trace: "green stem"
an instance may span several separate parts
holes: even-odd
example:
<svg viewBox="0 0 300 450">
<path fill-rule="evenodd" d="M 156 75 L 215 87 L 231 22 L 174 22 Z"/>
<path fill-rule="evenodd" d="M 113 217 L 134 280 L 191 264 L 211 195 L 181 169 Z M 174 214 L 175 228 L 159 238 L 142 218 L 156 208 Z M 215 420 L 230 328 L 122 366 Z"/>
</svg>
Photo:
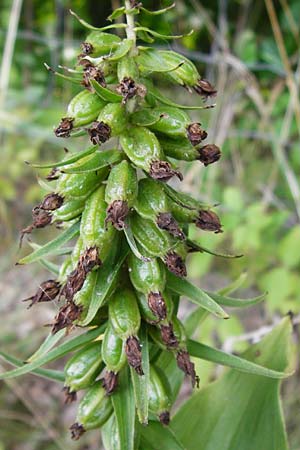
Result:
<svg viewBox="0 0 300 450">
<path fill-rule="evenodd" d="M 126 14 L 126 20 L 127 24 L 126 31 L 127 38 L 133 41 L 133 45 L 130 54 L 132 56 L 136 54 L 136 37 L 135 26 L 134 15 L 132 14 Z M 131 8 L 130 0 L 125 0 L 125 7 L 128 12 Z"/>
</svg>

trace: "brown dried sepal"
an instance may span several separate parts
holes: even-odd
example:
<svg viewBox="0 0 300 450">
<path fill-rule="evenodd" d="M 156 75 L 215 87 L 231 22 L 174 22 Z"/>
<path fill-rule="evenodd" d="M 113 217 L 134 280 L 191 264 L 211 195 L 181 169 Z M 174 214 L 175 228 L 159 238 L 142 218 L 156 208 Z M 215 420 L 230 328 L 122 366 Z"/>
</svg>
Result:
<svg viewBox="0 0 300 450">
<path fill-rule="evenodd" d="M 55 317 L 54 322 L 52 328 L 52 334 L 56 333 L 63 328 L 67 328 L 68 333 L 73 327 L 75 321 L 79 319 L 82 311 L 82 307 L 77 305 L 72 301 L 68 301 L 65 305 L 61 307 L 58 313 Z"/>
<path fill-rule="evenodd" d="M 34 295 L 23 300 L 22 299 L 23 302 L 30 301 L 32 302 L 28 305 L 28 309 L 32 307 L 34 304 L 42 302 L 46 302 L 54 300 L 58 295 L 60 291 L 60 284 L 58 281 L 52 280 L 51 279 L 41 283 L 35 295 Z"/>
<path fill-rule="evenodd" d="M 167 231 L 173 236 L 182 240 L 184 240 L 185 236 L 178 224 L 171 214 L 172 213 L 165 212 L 167 213 L 160 213 L 158 214 L 156 222 L 158 227 Z"/>
<path fill-rule="evenodd" d="M 134 0 L 128 0 L 130 1 L 130 5 L 132 9 L 134 8 L 138 8 L 142 6 L 142 2 L 141 2 Z"/>
<path fill-rule="evenodd" d="M 168 411 L 164 411 L 160 414 L 159 415 L 159 420 L 162 425 L 167 426 L 169 425 L 170 421 L 170 412 Z"/>
<path fill-rule="evenodd" d="M 25 228 L 21 230 L 20 242 L 20 246 L 21 246 L 23 238 L 25 234 L 30 234 L 34 229 L 38 229 L 43 228 L 50 224 L 52 220 L 52 216 L 50 212 L 43 210 L 38 206 L 37 206 L 33 208 L 32 213 L 32 217 L 33 221 L 32 224 Z"/>
<path fill-rule="evenodd" d="M 161 337 L 164 344 L 170 349 L 174 349 L 178 348 L 179 344 L 179 343 L 174 333 L 172 322 L 167 325 L 161 325 L 160 329 L 161 333 Z"/>
<path fill-rule="evenodd" d="M 88 89 L 88 90 L 93 91 L 93 89 L 91 85 L 90 80 L 94 80 L 98 82 L 102 87 L 106 87 L 106 83 L 103 71 L 102 70 L 91 63 L 89 64 L 85 64 L 83 72 L 83 81 L 80 83 Z"/>
<path fill-rule="evenodd" d="M 206 210 L 200 210 L 197 218 L 195 222 L 196 226 L 201 229 L 205 231 L 211 231 L 215 233 L 215 234 L 222 233 L 222 226 L 220 222 L 220 220 L 216 213 L 212 211 Z"/>
<path fill-rule="evenodd" d="M 206 139 L 208 135 L 206 131 L 201 128 L 201 124 L 199 123 L 191 123 L 187 128 L 187 136 L 192 145 L 195 146 L 199 144 L 204 140 Z"/>
<path fill-rule="evenodd" d="M 102 381 L 102 385 L 105 390 L 107 395 L 112 395 L 110 394 L 114 393 L 117 388 L 118 384 L 118 373 L 116 373 L 112 371 L 106 371 L 106 372 Z"/>
<path fill-rule="evenodd" d="M 49 181 L 53 181 L 58 179 L 59 177 L 59 169 L 57 168 L 52 168 L 48 175 L 46 176 L 46 180 Z"/>
<path fill-rule="evenodd" d="M 74 440 L 78 440 L 86 431 L 82 425 L 78 423 L 74 423 L 70 428 L 71 434 L 71 438 Z"/>
<path fill-rule="evenodd" d="M 61 207 L 63 203 L 64 199 L 62 196 L 56 193 L 51 193 L 46 195 L 41 203 L 40 202 L 39 208 L 43 210 L 49 211 L 53 211 Z"/>
<path fill-rule="evenodd" d="M 126 201 L 120 200 L 114 200 L 108 207 L 106 213 L 105 224 L 111 222 L 114 227 L 118 230 L 123 230 L 126 226 L 125 220 L 129 213 L 129 209 L 128 204 Z"/>
<path fill-rule="evenodd" d="M 111 135 L 111 129 L 109 125 L 102 122 L 96 121 L 92 123 L 91 127 L 87 129 L 91 141 L 93 145 L 100 145 L 110 139 Z"/>
<path fill-rule="evenodd" d="M 66 117 L 64 118 L 62 118 L 59 124 L 55 130 L 54 131 L 54 132 L 57 137 L 68 138 L 70 135 L 71 131 L 73 128 L 73 124 L 74 118 Z"/>
<path fill-rule="evenodd" d="M 186 266 L 181 256 L 177 254 L 177 253 L 173 251 L 169 251 L 166 255 L 164 259 L 164 261 L 169 271 L 170 271 L 179 277 L 186 277 L 187 273 Z"/>
<path fill-rule="evenodd" d="M 153 161 L 150 166 L 149 174 L 153 179 L 165 182 L 169 181 L 173 176 L 177 176 L 181 182 L 183 179 L 183 177 L 180 171 L 173 169 L 172 168 L 169 162 L 157 160 L 158 161 Z"/>
<path fill-rule="evenodd" d="M 82 53 L 83 54 L 79 56 L 85 56 L 90 55 L 93 51 L 94 49 L 92 44 L 88 42 L 83 42 L 81 45 Z"/>
<path fill-rule="evenodd" d="M 221 152 L 219 147 L 213 144 L 208 144 L 198 149 L 199 156 L 197 159 L 201 161 L 204 165 L 204 166 L 208 166 L 208 165 L 218 161 L 221 157 Z"/>
<path fill-rule="evenodd" d="M 194 90 L 206 100 L 207 99 L 210 97 L 212 97 L 216 96 L 217 92 L 217 91 L 208 80 L 204 79 L 199 79 L 197 84 L 198 85 L 194 86 Z"/>
<path fill-rule="evenodd" d="M 92 270 L 94 268 L 101 265 L 102 263 L 99 256 L 99 252 L 98 247 L 94 246 L 86 249 L 82 255 L 80 257 L 79 262 L 78 264 L 82 266 L 86 274 Z"/>
<path fill-rule="evenodd" d="M 127 338 L 125 345 L 125 351 L 127 358 L 128 364 L 132 367 L 134 368 L 138 375 L 142 376 L 144 373 L 142 367 L 142 361 L 141 346 L 137 337 L 133 336 L 131 336 Z"/>
<path fill-rule="evenodd" d="M 192 387 L 195 387 L 196 384 L 198 388 L 199 386 L 199 377 L 196 375 L 194 363 L 191 362 L 189 354 L 186 350 L 180 350 L 177 354 L 176 358 L 178 367 L 188 376 L 192 377 L 191 378 Z"/>
<path fill-rule="evenodd" d="M 65 404 L 68 404 L 72 403 L 77 400 L 77 395 L 76 391 L 70 391 L 70 387 L 66 386 L 64 386 L 63 391 L 65 395 Z"/>
<path fill-rule="evenodd" d="M 164 298 L 160 292 L 150 292 L 148 295 L 148 305 L 151 310 L 153 313 L 160 321 L 165 319 L 167 316 L 167 310 Z"/>
</svg>

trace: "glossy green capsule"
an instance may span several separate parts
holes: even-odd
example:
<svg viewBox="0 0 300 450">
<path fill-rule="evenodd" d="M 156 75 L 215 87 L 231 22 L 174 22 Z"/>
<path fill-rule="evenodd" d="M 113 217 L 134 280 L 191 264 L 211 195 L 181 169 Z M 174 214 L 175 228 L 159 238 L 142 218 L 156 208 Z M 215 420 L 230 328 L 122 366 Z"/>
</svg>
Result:
<svg viewBox="0 0 300 450">
<path fill-rule="evenodd" d="M 80 235 L 82 239 L 84 248 L 88 248 L 96 246 L 98 248 L 100 257 L 102 262 L 106 259 L 109 254 L 112 242 L 114 241 L 115 234 L 115 230 L 112 226 L 105 223 L 107 205 L 105 201 L 105 186 L 103 185 L 98 188 L 88 199 L 86 202 L 85 208 L 82 214 L 80 229 Z"/>
<path fill-rule="evenodd" d="M 140 327 L 140 323 L 141 319 L 136 297 L 132 290 L 126 288 L 117 290 L 111 298 L 109 302 L 109 315 L 112 326 L 115 332 L 122 340 L 126 340 L 129 336 L 135 336 L 138 332 Z"/>
<path fill-rule="evenodd" d="M 84 250 L 84 246 L 83 241 L 81 236 L 79 236 L 74 247 L 71 255 L 71 259 L 73 267 L 73 269 L 76 265 L 80 257 L 80 256 Z"/>
<path fill-rule="evenodd" d="M 163 156 L 160 146 L 159 142 L 154 133 L 144 127 L 132 127 L 125 133 L 120 136 L 120 142 L 123 149 L 126 154 L 135 166 L 148 172 L 150 172 L 151 168 L 151 164 L 155 161 L 162 160 Z"/>
<path fill-rule="evenodd" d="M 148 126 L 153 131 L 177 138 L 181 137 L 186 137 L 187 133 L 187 128 L 191 122 L 190 118 L 187 113 L 182 110 L 172 107 L 164 105 L 160 106 L 157 106 L 153 108 L 145 108 L 132 114 L 131 117 L 132 122 L 140 126 Z"/>
<path fill-rule="evenodd" d="M 168 426 L 170 419 L 170 415 L 169 411 L 171 406 L 171 394 L 170 396 L 171 391 L 170 386 L 167 379 L 159 368 L 155 368 L 152 364 L 150 367 L 150 374 L 149 397 L 149 411 L 158 416 L 161 423 Z"/>
<path fill-rule="evenodd" d="M 89 194 L 91 194 L 106 178 L 109 172 L 109 170 L 106 166 L 96 171 L 84 173 L 74 174 L 62 174 L 58 180 L 56 188 L 56 192 L 64 197 L 65 201 L 69 199 L 78 200 L 85 200 Z M 78 166 L 74 163 L 74 167 Z"/>
<path fill-rule="evenodd" d="M 144 178 L 139 180 L 138 187 L 138 194 L 137 199 L 134 205 L 135 209 L 141 217 L 155 221 L 159 213 L 164 213 L 169 211 L 168 199 L 166 194 L 161 184 L 153 179 L 148 178 Z"/>
<path fill-rule="evenodd" d="M 107 370 L 112 372 L 117 373 L 122 369 L 126 362 L 125 345 L 124 341 L 116 334 L 112 326 L 109 322 L 105 332 L 102 344 L 102 358 L 106 366 Z"/>
<path fill-rule="evenodd" d="M 131 223 L 132 229 L 134 236 L 137 241 L 143 248 L 146 252 L 148 256 L 155 257 L 163 257 L 170 249 L 174 243 L 168 233 L 163 230 L 159 229 L 153 221 L 145 219 L 136 214 L 132 216 Z"/>
<path fill-rule="evenodd" d="M 72 438 L 76 440 L 86 431 L 93 429 L 100 428 L 110 417 L 113 411 L 113 407 L 110 398 L 106 394 L 101 382 L 99 381 L 89 388 L 85 395 L 80 402 L 78 407 L 76 423 L 71 426 Z"/>
<path fill-rule="evenodd" d="M 115 201 L 119 200 L 127 203 L 128 207 L 132 207 L 135 201 L 137 196 L 138 186 L 137 176 L 136 171 L 128 161 L 124 160 L 118 164 L 111 169 L 107 182 L 105 193 L 105 202 L 109 205 Z"/>
<path fill-rule="evenodd" d="M 74 97 L 69 104 L 67 110 L 66 117 L 73 119 L 72 126 L 76 128 L 77 127 L 81 127 L 87 125 L 92 122 L 98 117 L 100 112 L 105 105 L 105 103 L 98 95 L 91 92 L 87 90 L 83 90 Z"/>
<path fill-rule="evenodd" d="M 121 40 L 117 35 L 103 32 L 99 31 L 92 31 L 87 37 L 85 41 L 84 41 L 82 45 L 82 49 L 83 55 L 89 55 L 95 57 L 102 56 L 110 53 L 117 48 Z"/>
<path fill-rule="evenodd" d="M 89 307 L 94 290 L 98 275 L 96 270 L 88 273 L 82 287 L 75 295 L 73 300 L 75 304 L 81 308 L 80 318 L 76 321 L 76 325 L 80 325 L 84 320 L 88 312 Z"/>
<path fill-rule="evenodd" d="M 166 281 L 165 271 L 164 267 L 160 264 L 159 260 L 153 258 L 149 261 L 144 261 L 138 258 L 132 253 L 131 253 L 128 259 L 128 267 L 130 279 L 135 289 L 140 292 L 147 294 L 151 292 L 160 292 L 164 290 Z"/>
<path fill-rule="evenodd" d="M 198 149 L 193 146 L 190 141 L 186 138 L 173 139 L 170 137 L 161 135 L 159 138 L 160 145 L 166 155 L 177 160 L 190 161 L 200 160 L 201 155 Z"/>
<path fill-rule="evenodd" d="M 137 65 L 135 59 L 131 57 L 125 57 L 127 58 L 122 58 L 118 63 L 117 70 L 117 74 L 119 82 L 123 81 L 124 78 L 130 78 L 135 81 L 137 82 L 139 78 L 139 73 Z"/>
<path fill-rule="evenodd" d="M 120 103 L 108 103 L 101 111 L 97 119 L 98 122 L 102 122 L 110 128 L 110 137 L 114 137 L 118 136 L 123 133 L 127 126 L 127 117 L 125 107 Z"/>
<path fill-rule="evenodd" d="M 62 222 L 69 221 L 79 216 L 82 212 L 84 208 L 86 199 L 78 198 L 80 199 L 71 199 L 63 203 L 63 205 L 52 213 L 52 222 Z"/>
<path fill-rule="evenodd" d="M 75 392 L 82 389 L 85 389 L 92 385 L 99 374 L 101 370 L 102 359 L 101 358 L 101 342 L 94 342 L 87 345 L 81 350 L 76 353 L 70 359 L 65 366 L 64 370 L 65 378 L 65 386 L 69 388 L 69 392 Z"/>
</svg>

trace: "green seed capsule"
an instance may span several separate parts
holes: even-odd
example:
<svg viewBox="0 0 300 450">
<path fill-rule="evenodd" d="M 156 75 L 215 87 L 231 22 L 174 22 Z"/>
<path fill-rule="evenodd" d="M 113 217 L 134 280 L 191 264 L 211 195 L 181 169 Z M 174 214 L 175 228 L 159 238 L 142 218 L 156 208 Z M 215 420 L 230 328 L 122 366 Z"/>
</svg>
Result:
<svg viewBox="0 0 300 450">
<path fill-rule="evenodd" d="M 177 171 L 172 168 L 169 162 L 163 160 L 164 156 L 160 147 L 159 142 L 154 133 L 144 127 L 132 127 L 125 133 L 120 136 L 120 143 L 125 153 L 135 166 L 149 173 L 152 178 L 161 180 L 162 181 L 167 181 L 175 175 L 182 179 L 182 175 Z"/>
<path fill-rule="evenodd" d="M 137 65 L 134 58 L 130 57 L 128 57 L 121 59 L 118 63 L 117 69 L 117 73 L 119 82 L 120 82 L 125 78 L 130 78 L 135 81 L 137 82 L 139 78 L 139 73 Z"/>
<path fill-rule="evenodd" d="M 106 226 L 105 220 L 106 216 L 106 210 L 107 206 L 105 202 L 105 186 L 100 186 L 89 198 L 86 202 L 85 208 L 82 215 L 80 230 L 80 234 L 82 238 L 84 248 L 90 248 L 96 246 L 98 249 L 101 260 L 103 262 L 109 254 L 112 242 L 113 242 L 115 234 L 115 229 L 111 226 Z"/>
<path fill-rule="evenodd" d="M 110 54 L 112 50 L 116 49 L 121 40 L 117 35 L 107 33 L 99 31 L 92 31 L 87 37 L 85 41 L 82 45 L 83 56 L 88 55 L 95 57 L 106 55 L 106 54 Z"/>
<path fill-rule="evenodd" d="M 139 111 L 134 113 L 131 117 L 133 122 L 141 126 L 149 126 L 150 129 L 167 135 L 171 137 L 185 137 L 187 132 L 187 128 L 190 123 L 190 118 L 187 113 L 179 109 L 168 106 L 162 105 L 164 106 L 158 106 L 154 108 L 145 108 Z"/>
<path fill-rule="evenodd" d="M 64 202 L 62 206 L 58 209 L 52 213 L 52 222 L 62 222 L 69 221 L 79 216 L 82 212 L 84 208 L 86 199 L 80 199 L 82 198 L 78 199 L 71 199 L 68 201 Z"/>
<path fill-rule="evenodd" d="M 105 200 L 109 206 L 107 210 L 106 223 L 111 222 L 116 229 L 121 230 L 125 227 L 125 220 L 129 212 L 129 210 L 133 205 L 136 199 L 138 186 L 136 170 L 125 160 L 113 167 L 108 178 L 105 194 Z"/>
<path fill-rule="evenodd" d="M 93 429 L 99 428 L 106 422 L 113 412 L 112 404 L 110 398 L 106 396 L 106 393 L 100 382 L 96 382 L 87 392 L 79 404 L 77 415 L 77 421 L 70 427 L 72 439 L 77 440 L 86 431 Z"/>
<path fill-rule="evenodd" d="M 126 129 L 127 125 L 127 118 L 126 111 L 123 105 L 118 103 L 108 103 L 101 111 L 97 119 L 97 121 L 104 124 L 110 128 L 110 137 L 118 136 Z"/>
<path fill-rule="evenodd" d="M 170 420 L 170 416 L 169 411 L 171 406 L 170 395 L 171 390 L 168 381 L 162 372 L 157 368 L 157 369 L 150 365 L 150 374 L 149 397 L 149 410 L 153 413 L 159 417 L 160 422 L 164 425 L 168 425 Z"/>
<path fill-rule="evenodd" d="M 156 226 L 154 222 L 142 218 L 136 214 L 137 215 L 133 215 L 131 222 L 132 229 L 134 236 L 137 241 L 143 248 L 147 253 L 147 255 L 154 257 L 163 257 L 171 249 L 172 243 L 169 236 L 167 232 L 161 230 Z"/>
<path fill-rule="evenodd" d="M 84 250 L 84 246 L 83 241 L 81 236 L 79 236 L 73 249 L 71 257 L 73 268 L 76 266 L 79 260 L 80 256 L 83 252 Z"/>
<path fill-rule="evenodd" d="M 199 150 L 195 148 L 187 138 L 175 139 L 165 136 L 159 136 L 159 141 L 164 153 L 168 156 L 177 160 L 190 161 L 201 160 L 201 155 Z"/>
<path fill-rule="evenodd" d="M 136 297 L 132 291 L 128 289 L 121 289 L 116 291 L 109 301 L 109 315 L 111 322 L 113 328 L 115 332 L 121 339 L 126 340 L 128 337 L 136 335 L 138 333 L 140 326 L 140 315 Z"/>
<path fill-rule="evenodd" d="M 76 174 L 62 174 L 58 181 L 56 188 L 56 192 L 63 196 L 66 199 L 70 199 L 85 200 L 89 194 L 91 194 L 106 178 L 108 174 L 109 170 L 106 166 L 96 172 L 91 172 Z"/>
<path fill-rule="evenodd" d="M 93 383 L 100 372 L 102 363 L 101 354 L 101 342 L 94 342 L 86 346 L 74 355 L 67 363 L 64 368 L 65 380 L 65 385 L 69 390 L 70 393 L 76 391 L 87 388 Z"/>
<path fill-rule="evenodd" d="M 134 206 L 139 215 L 144 218 L 149 219 L 155 222 L 159 228 L 166 230 L 173 236 L 181 239 L 185 238 L 184 234 L 172 216 L 169 211 L 168 198 L 161 184 L 148 178 L 146 178 L 139 181 L 138 196 Z"/>
<path fill-rule="evenodd" d="M 81 127 L 87 125 L 97 118 L 101 110 L 105 105 L 104 101 L 100 99 L 98 95 L 90 92 L 87 90 L 83 90 L 74 97 L 71 101 L 68 106 L 66 115 L 70 118 L 74 119 L 72 123 L 73 127 Z"/>
<path fill-rule="evenodd" d="M 156 292 L 163 291 L 165 287 L 166 278 L 164 268 L 162 267 L 157 259 L 152 259 L 149 261 L 143 261 L 135 256 L 131 253 L 128 259 L 128 267 L 129 271 L 130 279 L 135 289 L 140 292 L 147 294 L 151 292 Z"/>
<path fill-rule="evenodd" d="M 84 320 L 88 312 L 89 307 L 97 279 L 97 271 L 93 271 L 88 273 L 82 287 L 75 295 L 73 300 L 76 305 L 81 309 L 79 318 L 76 322 L 77 325 L 80 325 Z"/>
<path fill-rule="evenodd" d="M 118 373 L 126 363 L 125 344 L 119 336 L 115 332 L 111 324 L 109 322 L 104 335 L 102 346 L 102 357 L 108 371 L 111 371 L 115 373 Z"/>
</svg>

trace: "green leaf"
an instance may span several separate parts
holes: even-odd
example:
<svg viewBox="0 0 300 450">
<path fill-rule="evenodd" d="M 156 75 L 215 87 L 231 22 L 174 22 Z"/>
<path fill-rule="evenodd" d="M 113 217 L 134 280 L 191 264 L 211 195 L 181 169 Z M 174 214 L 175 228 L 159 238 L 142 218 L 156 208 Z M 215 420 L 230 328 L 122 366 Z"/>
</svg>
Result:
<svg viewBox="0 0 300 450">
<path fill-rule="evenodd" d="M 59 341 L 65 334 L 65 329 L 64 331 L 63 329 L 58 331 L 58 332 L 54 334 L 50 333 L 49 334 L 39 347 L 26 361 L 28 363 L 33 361 L 48 353 Z"/>
<path fill-rule="evenodd" d="M 244 284 L 247 279 L 247 273 L 245 272 L 243 272 L 238 278 L 228 285 L 221 289 L 219 289 L 218 294 L 226 296 L 227 295 L 232 293 L 238 289 Z"/>
<path fill-rule="evenodd" d="M 53 274 L 53 275 L 58 276 L 59 274 L 60 269 L 58 265 L 49 261 L 45 259 L 40 259 L 39 261 L 40 265 L 47 269 L 47 270 Z"/>
<path fill-rule="evenodd" d="M 57 255 L 57 251 L 61 246 L 69 241 L 79 234 L 80 226 L 80 222 L 76 222 L 70 227 L 65 230 L 58 236 L 54 239 L 25 257 L 18 261 L 18 264 L 26 264 L 38 261 L 46 256 L 53 255 Z"/>
<path fill-rule="evenodd" d="M 178 293 L 180 295 L 188 297 L 192 302 L 205 309 L 218 317 L 224 318 L 225 319 L 229 318 L 228 314 L 210 297 L 207 293 L 196 286 L 193 285 L 185 279 L 181 279 L 177 277 L 172 273 L 168 272 L 167 277 L 167 284 L 168 288 L 174 292 Z"/>
<path fill-rule="evenodd" d="M 236 308 L 247 307 L 252 306 L 257 304 L 264 300 L 266 296 L 266 293 L 256 297 L 247 299 L 243 299 L 228 297 L 217 293 L 213 293 L 208 291 L 203 291 L 216 302 L 221 305 L 231 307 L 238 307 Z"/>
<path fill-rule="evenodd" d="M 13 378 L 31 372 L 39 367 L 55 360 L 62 357 L 72 351 L 73 351 L 97 338 L 101 334 L 102 334 L 105 328 L 105 324 L 95 329 L 93 329 L 62 344 L 56 348 L 51 350 L 46 354 L 43 355 L 31 362 L 26 364 L 19 368 L 0 374 L 0 380 L 5 379 Z"/>
<path fill-rule="evenodd" d="M 113 56 L 105 56 L 105 60 L 108 61 L 117 61 L 126 56 L 128 52 L 129 52 L 133 45 L 133 41 L 130 39 L 123 39 L 118 45 L 117 49 L 115 51 L 112 55 Z"/>
<path fill-rule="evenodd" d="M 131 366 L 130 370 L 131 372 L 131 376 L 134 392 L 135 400 L 135 404 L 137 411 L 137 413 L 140 423 L 146 425 L 148 424 L 148 411 L 149 389 L 150 378 L 149 355 L 148 340 L 147 331 L 146 327 L 142 327 L 141 332 L 139 337 L 142 349 L 142 366 L 144 374 L 143 376 L 138 375 L 135 370 Z"/>
<path fill-rule="evenodd" d="M 97 271 L 97 278 L 96 282 L 91 298 L 86 318 L 81 322 L 81 325 L 84 326 L 88 325 L 93 319 L 102 305 L 104 301 L 110 293 L 115 280 L 118 275 L 124 261 L 128 253 L 129 249 L 124 247 L 117 262 L 113 259 L 107 259 L 104 263 L 102 267 Z"/>
<path fill-rule="evenodd" d="M 134 31 L 138 32 L 142 31 L 147 33 L 157 38 L 161 39 L 165 40 L 164 39 L 168 40 L 179 39 L 183 38 L 185 36 L 191 36 L 189 35 L 193 34 L 194 30 L 191 30 L 188 34 L 184 35 L 164 35 L 154 31 L 146 27 L 140 26 L 134 28 Z"/>
<path fill-rule="evenodd" d="M 92 146 L 87 149 L 87 150 L 74 154 L 68 158 L 61 161 L 60 162 L 43 164 L 30 164 L 32 167 L 37 168 L 45 169 L 46 168 L 55 168 L 69 165 L 76 162 L 85 157 L 92 154 L 93 153 L 99 148 L 98 144 L 97 146 Z"/>
<path fill-rule="evenodd" d="M 141 433 L 140 443 L 139 450 L 156 450 L 160 449 L 167 450 L 189 450 L 189 447 L 185 447 L 181 444 L 176 435 L 169 427 L 164 427 L 158 422 L 151 421 L 147 427 L 142 428 Z"/>
<path fill-rule="evenodd" d="M 190 249 L 191 247 L 192 252 L 197 251 L 206 253 L 216 256 L 224 258 L 232 259 L 244 257 L 243 256 L 242 254 L 236 255 L 227 254 L 221 253 L 208 249 L 189 239 L 187 239 L 187 244 Z"/>
<path fill-rule="evenodd" d="M 162 9 L 154 11 L 149 10 L 143 7 L 140 7 L 139 9 L 148 15 L 154 16 L 163 14 L 168 11 L 174 8 L 175 7 L 175 3 L 172 3 L 171 5 Z"/>
<path fill-rule="evenodd" d="M 61 382 L 64 382 L 65 378 L 64 373 L 60 371 L 47 369 L 36 369 L 31 372 L 35 375 L 48 379 Z M 6 361 L 17 367 L 22 367 L 24 366 L 24 362 L 14 357 L 9 355 L 2 351 L 0 351 L 0 357 L 1 357 Z"/>
<path fill-rule="evenodd" d="M 232 369 L 227 371 L 218 381 L 209 385 L 196 394 L 183 405 L 173 419 L 171 426 L 185 446 L 190 450 L 251 450 L 255 449 L 270 450 L 288 450 L 286 432 L 285 432 L 279 395 L 280 381 L 255 375 L 244 374 Z M 289 318 L 285 318 L 276 328 L 259 343 L 250 347 L 242 356 L 250 362 L 254 362 L 267 367 L 271 370 L 283 372 L 288 369 L 291 359 L 291 336 L 292 328 Z"/>
<path fill-rule="evenodd" d="M 211 347 L 192 340 L 187 341 L 187 347 L 190 355 L 195 357 L 233 368 L 239 371 L 267 377 L 271 378 L 280 379 L 285 378 L 291 375 L 291 373 L 278 372 L 256 364 L 240 357 L 230 354 L 224 352 Z"/>
<path fill-rule="evenodd" d="M 124 6 L 122 7 L 118 7 L 120 8 L 115 9 L 111 15 L 107 17 L 107 20 L 112 21 L 118 18 L 124 14 L 126 9 Z"/>
<path fill-rule="evenodd" d="M 95 91 L 99 97 L 103 100 L 107 102 L 114 103 L 119 103 L 122 101 L 123 97 L 120 95 L 102 86 L 95 80 L 91 79 L 90 82 Z"/>
<path fill-rule="evenodd" d="M 98 31 L 104 31 L 109 29 L 113 29 L 126 28 L 127 25 L 122 23 L 123 24 L 114 24 L 99 28 L 93 26 L 84 20 L 79 17 L 75 12 L 70 9 L 69 11 L 71 15 L 73 15 L 85 28 Z"/>
<path fill-rule="evenodd" d="M 190 314 L 189 315 L 184 322 L 185 332 L 188 337 L 192 337 L 192 336 L 199 326 L 209 315 L 207 311 L 200 307 L 198 307 Z"/>
<path fill-rule="evenodd" d="M 116 418 L 120 445 L 120 449 L 134 450 L 135 421 L 135 408 L 134 395 L 130 375 L 129 368 L 125 367 L 119 374 L 119 386 L 116 392 L 111 396 L 115 415 Z"/>
<path fill-rule="evenodd" d="M 130 227 L 130 223 L 128 223 L 126 227 L 124 229 L 124 233 L 125 235 L 129 246 L 132 251 L 137 258 L 143 261 L 148 261 L 151 259 L 150 258 L 143 256 L 140 252 L 135 241 L 134 234 L 133 236 L 131 225 Z"/>
<path fill-rule="evenodd" d="M 122 152 L 116 149 L 111 149 L 107 150 L 104 150 L 93 155 L 88 161 L 84 161 L 80 166 L 79 164 L 73 168 L 68 168 L 61 171 L 64 173 L 74 174 L 83 173 L 94 172 L 102 168 L 116 163 L 121 161 L 123 156 Z"/>
</svg>

